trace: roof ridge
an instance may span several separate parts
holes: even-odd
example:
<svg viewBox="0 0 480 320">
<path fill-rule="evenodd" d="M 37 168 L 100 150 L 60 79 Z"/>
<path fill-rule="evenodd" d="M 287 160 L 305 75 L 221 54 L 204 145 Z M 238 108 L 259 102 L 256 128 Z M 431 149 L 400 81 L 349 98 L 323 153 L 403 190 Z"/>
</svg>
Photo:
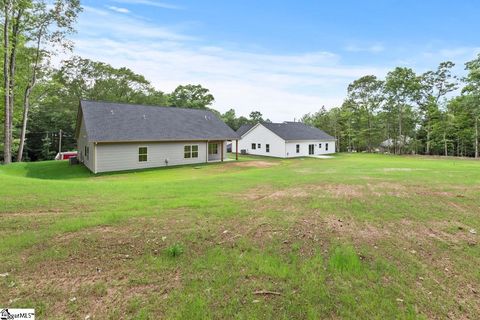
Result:
<svg viewBox="0 0 480 320">
<path fill-rule="evenodd" d="M 148 107 L 163 108 L 168 109 L 172 108 L 184 110 L 188 110 L 203 111 L 212 112 L 212 111 L 208 109 L 190 108 L 184 107 L 170 106 L 166 106 L 150 104 L 141 104 L 135 103 L 121 102 L 117 102 L 105 100 L 99 100 L 81 99 L 79 103 L 86 102 L 104 104 L 120 105 L 124 105 L 142 107 Z"/>
</svg>

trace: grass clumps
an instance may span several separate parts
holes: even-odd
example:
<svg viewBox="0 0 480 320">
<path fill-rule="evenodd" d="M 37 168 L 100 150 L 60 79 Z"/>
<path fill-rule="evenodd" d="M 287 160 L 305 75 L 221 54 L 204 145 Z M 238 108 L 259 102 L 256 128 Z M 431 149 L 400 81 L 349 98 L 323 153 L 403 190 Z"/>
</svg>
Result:
<svg viewBox="0 0 480 320">
<path fill-rule="evenodd" d="M 178 243 L 175 243 L 167 248 L 167 255 L 173 258 L 180 256 L 184 251 L 184 249 L 182 245 Z"/>
<path fill-rule="evenodd" d="M 336 271 L 341 273 L 354 274 L 359 273 L 362 269 L 362 265 L 359 257 L 352 246 L 338 246 L 334 249 L 329 261 L 329 266 L 332 271 Z"/>
</svg>

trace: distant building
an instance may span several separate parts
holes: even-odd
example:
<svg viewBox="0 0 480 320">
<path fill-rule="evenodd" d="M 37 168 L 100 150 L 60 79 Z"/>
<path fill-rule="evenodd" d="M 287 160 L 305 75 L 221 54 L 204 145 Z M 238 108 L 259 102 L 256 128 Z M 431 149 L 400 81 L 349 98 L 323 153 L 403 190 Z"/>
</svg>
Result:
<svg viewBox="0 0 480 320">
<path fill-rule="evenodd" d="M 242 126 L 236 131 L 241 140 L 238 140 L 238 148 L 240 152 L 249 154 L 284 158 L 321 155 L 335 153 L 336 143 L 336 139 L 319 129 L 299 122 L 285 122 L 283 123 L 260 123 L 253 125 L 251 124 Z M 232 150 L 236 150 L 235 142 L 232 142 Z"/>
</svg>

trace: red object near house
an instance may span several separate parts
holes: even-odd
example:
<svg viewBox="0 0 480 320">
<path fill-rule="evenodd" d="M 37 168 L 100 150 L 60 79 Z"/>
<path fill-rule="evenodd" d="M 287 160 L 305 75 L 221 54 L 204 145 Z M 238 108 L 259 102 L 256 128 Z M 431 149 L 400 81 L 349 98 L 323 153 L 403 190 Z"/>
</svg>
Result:
<svg viewBox="0 0 480 320">
<path fill-rule="evenodd" d="M 55 158 L 55 160 L 67 160 L 73 157 L 77 157 L 77 151 L 71 151 L 69 152 L 62 152 L 57 154 Z"/>
</svg>

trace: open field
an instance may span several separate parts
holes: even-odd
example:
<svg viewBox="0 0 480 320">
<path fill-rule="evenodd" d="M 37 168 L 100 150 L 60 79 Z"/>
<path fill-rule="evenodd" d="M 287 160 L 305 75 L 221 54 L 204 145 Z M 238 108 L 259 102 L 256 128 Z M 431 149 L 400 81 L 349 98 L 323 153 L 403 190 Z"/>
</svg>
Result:
<svg viewBox="0 0 480 320">
<path fill-rule="evenodd" d="M 0 167 L 2 186 L 0 190 L 0 306 L 36 308 L 39 319 L 109 319 L 158 319 L 167 318 L 190 319 L 267 319 L 354 319 L 479 319 L 480 313 L 480 162 L 472 160 L 351 154 L 341 154 L 333 159 L 275 159 L 243 157 L 240 162 L 172 168 L 93 176 L 81 166 L 71 167 L 65 162 L 26 163 Z"/>
</svg>

